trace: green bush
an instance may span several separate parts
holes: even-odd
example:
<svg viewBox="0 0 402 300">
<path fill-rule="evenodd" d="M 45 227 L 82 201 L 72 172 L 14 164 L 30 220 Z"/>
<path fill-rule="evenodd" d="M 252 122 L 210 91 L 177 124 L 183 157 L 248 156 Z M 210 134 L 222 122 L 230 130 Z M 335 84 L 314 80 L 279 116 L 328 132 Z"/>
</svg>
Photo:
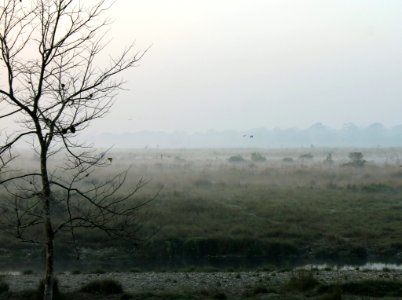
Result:
<svg viewBox="0 0 402 300">
<path fill-rule="evenodd" d="M 307 154 L 302 154 L 298 157 L 301 159 L 305 159 L 309 160 L 313 159 L 313 155 L 310 153 L 305 153 Z"/>
<path fill-rule="evenodd" d="M 362 152 L 352 152 L 348 154 L 350 155 L 349 156 L 350 162 L 343 165 L 343 166 L 347 166 L 362 167 L 365 165 L 366 162 L 367 161 L 363 159 L 363 156 Z"/>
<path fill-rule="evenodd" d="M 236 156 L 232 156 L 229 158 L 229 162 L 243 162 L 246 160 L 240 155 L 234 155 Z"/>
<path fill-rule="evenodd" d="M 119 294 L 123 293 L 123 289 L 121 284 L 118 282 L 114 280 L 110 279 L 105 279 L 101 280 L 95 280 L 88 283 L 82 287 L 80 289 L 81 292 L 93 294 L 102 294 L 104 295 Z"/>
<path fill-rule="evenodd" d="M 266 157 L 265 157 L 259 153 L 255 152 L 251 154 L 251 157 L 252 161 L 257 162 L 262 162 L 267 160 Z"/>
</svg>

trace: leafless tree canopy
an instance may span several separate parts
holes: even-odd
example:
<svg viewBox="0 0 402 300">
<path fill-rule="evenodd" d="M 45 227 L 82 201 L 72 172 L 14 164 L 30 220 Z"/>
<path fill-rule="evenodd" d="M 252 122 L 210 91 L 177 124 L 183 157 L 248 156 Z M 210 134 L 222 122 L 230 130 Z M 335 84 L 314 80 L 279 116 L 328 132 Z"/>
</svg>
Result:
<svg viewBox="0 0 402 300">
<path fill-rule="evenodd" d="M 68 0 L 1 0 L 0 13 L 0 121 L 13 121 L 15 125 L 12 130 L 0 129 L 0 183 L 10 193 L 12 201 L 6 206 L 12 216 L 8 223 L 17 237 L 24 241 L 43 243 L 47 250 L 47 271 L 45 289 L 46 299 L 50 299 L 53 267 L 53 241 L 56 234 L 67 230 L 75 241 L 75 227 L 99 229 L 111 236 L 134 239 L 138 224 L 135 219 L 138 208 L 145 204 L 131 201 L 131 197 L 143 185 L 142 181 L 125 195 L 116 194 L 128 173 L 121 173 L 104 183 L 90 186 L 82 184 L 83 180 L 92 174 L 95 168 L 107 164 L 105 154 L 98 154 L 90 146 L 77 142 L 76 136 L 88 126 L 92 120 L 104 117 L 113 104 L 114 98 L 124 82 L 119 77 L 120 73 L 135 66 L 145 52 L 133 52 L 133 45 L 127 47 L 116 57 L 109 58 L 109 64 L 101 63 L 107 54 L 102 52 L 107 44 L 105 37 L 109 23 L 102 15 L 110 8 L 105 0 L 100 0 L 90 6 L 85 6 L 84 1 Z M 39 158 L 37 169 L 29 172 L 13 169 L 12 162 L 18 158 L 14 147 L 28 140 Z M 49 164 L 57 153 L 58 159 L 62 153 L 65 158 L 50 169 Z M 35 225 L 44 228 L 42 235 L 32 236 L 32 229 Z"/>
</svg>

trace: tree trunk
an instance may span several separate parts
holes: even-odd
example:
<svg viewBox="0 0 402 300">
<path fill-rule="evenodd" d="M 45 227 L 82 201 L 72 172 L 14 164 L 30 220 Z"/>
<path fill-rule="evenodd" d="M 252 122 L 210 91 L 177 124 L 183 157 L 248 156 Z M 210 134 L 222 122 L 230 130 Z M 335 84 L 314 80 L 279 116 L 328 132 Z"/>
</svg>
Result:
<svg viewBox="0 0 402 300">
<path fill-rule="evenodd" d="M 46 235 L 47 239 L 46 250 L 46 272 L 44 282 L 44 300 L 53 300 L 53 293 L 54 271 L 54 256 L 53 237 L 53 233 L 51 224 L 50 219 L 46 221 Z"/>
<path fill-rule="evenodd" d="M 46 271 L 44 281 L 44 291 L 43 300 L 53 300 L 53 294 L 54 272 L 54 234 L 52 226 L 51 217 L 51 199 L 52 199 L 49 179 L 47 169 L 47 150 L 46 146 L 42 145 L 41 160 L 41 169 L 42 185 L 43 209 L 43 214 L 45 222 L 44 227 L 46 239 Z"/>
</svg>

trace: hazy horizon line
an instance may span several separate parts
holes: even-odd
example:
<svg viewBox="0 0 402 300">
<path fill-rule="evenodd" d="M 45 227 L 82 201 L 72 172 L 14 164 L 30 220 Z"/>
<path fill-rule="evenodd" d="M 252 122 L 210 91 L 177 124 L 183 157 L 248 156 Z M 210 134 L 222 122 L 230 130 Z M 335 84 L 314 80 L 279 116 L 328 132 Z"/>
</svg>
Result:
<svg viewBox="0 0 402 300">
<path fill-rule="evenodd" d="M 241 132 L 249 132 L 255 130 L 308 130 L 313 128 L 320 129 L 339 130 L 343 130 L 349 128 L 364 129 L 375 128 L 375 127 L 387 130 L 392 129 L 390 130 L 400 127 L 402 128 L 402 122 L 399 124 L 391 126 L 389 125 L 387 126 L 380 122 L 374 122 L 367 125 L 358 125 L 352 122 L 345 123 L 342 127 L 329 126 L 324 123 L 320 122 L 316 122 L 306 127 L 299 127 L 295 126 L 283 127 L 278 126 L 274 127 L 263 126 L 245 129 L 225 128 L 227 129 L 213 129 L 213 128 L 201 130 L 190 130 L 178 129 L 174 130 L 150 129 L 140 129 L 129 131 L 116 132 L 112 131 L 97 131 L 82 133 L 85 135 L 86 133 L 91 134 L 123 134 L 148 132 L 155 133 L 166 133 L 170 134 L 174 133 L 189 134 L 205 133 L 214 132 L 226 132 L 230 131 Z"/>
</svg>

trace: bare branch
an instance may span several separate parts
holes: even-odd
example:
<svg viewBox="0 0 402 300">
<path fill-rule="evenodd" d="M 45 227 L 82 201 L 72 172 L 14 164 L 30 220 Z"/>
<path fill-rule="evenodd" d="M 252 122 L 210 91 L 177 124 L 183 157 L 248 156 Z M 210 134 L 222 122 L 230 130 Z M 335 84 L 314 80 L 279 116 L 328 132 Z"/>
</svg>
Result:
<svg viewBox="0 0 402 300">
<path fill-rule="evenodd" d="M 3 128 L 0 144 L 0 186 L 6 190 L 10 198 L 5 219 L 10 223 L 7 229 L 23 242 L 42 243 L 46 249 L 47 265 L 45 283 L 44 299 L 51 299 L 53 279 L 54 239 L 67 231 L 70 235 L 73 245 L 77 242 L 76 230 L 80 228 L 101 231 L 107 235 L 138 242 L 139 218 L 138 211 L 153 199 L 137 201 L 134 197 L 146 183 L 142 178 L 133 189 L 121 194 L 128 171 L 121 172 L 102 183 L 87 186 L 86 179 L 95 169 L 106 165 L 105 155 L 94 151 L 91 146 L 79 142 L 76 138 L 94 120 L 104 117 L 110 110 L 118 93 L 123 87 L 124 81 L 116 77 L 134 67 L 147 51 L 134 51 L 133 44 L 122 51 L 118 56 L 111 58 L 108 65 L 101 64 L 99 59 L 109 42 L 105 39 L 110 22 L 102 16 L 110 8 L 105 0 L 98 0 L 86 7 L 84 1 L 68 0 L 34 0 L 30 1 L 8 0 L 0 5 L 0 98 L 1 112 L 0 119 L 12 122 L 18 129 Z M 16 148 L 20 143 L 28 141 L 38 156 L 38 163 L 32 170 L 10 171 L 17 158 Z"/>
</svg>

